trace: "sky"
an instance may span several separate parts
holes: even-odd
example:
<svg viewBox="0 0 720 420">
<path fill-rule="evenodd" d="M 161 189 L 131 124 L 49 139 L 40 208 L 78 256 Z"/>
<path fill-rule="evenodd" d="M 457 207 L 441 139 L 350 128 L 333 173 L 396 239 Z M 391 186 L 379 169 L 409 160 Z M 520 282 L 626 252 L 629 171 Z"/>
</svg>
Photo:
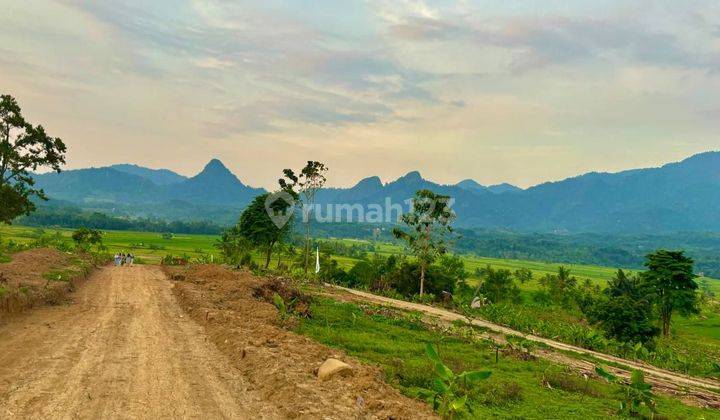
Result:
<svg viewBox="0 0 720 420">
<path fill-rule="evenodd" d="M 298 1 L 163 0 L 83 1 L 4 0 L 0 11 L 0 93 L 16 96 L 27 119 L 67 142 L 69 169 L 120 163 L 172 169 L 187 176 L 196 173 L 212 158 L 218 158 L 246 184 L 273 189 L 283 167 L 300 168 L 306 160 L 319 160 L 329 165 L 328 185 L 347 186 L 374 174 L 387 183 L 414 169 L 433 181 L 451 184 L 470 177 L 483 184 L 508 182 L 525 187 L 592 171 L 617 171 L 630 168 L 656 166 L 704 151 L 720 149 L 720 1 L 569 1 L 424 1 L 328 0 Z"/>
</svg>

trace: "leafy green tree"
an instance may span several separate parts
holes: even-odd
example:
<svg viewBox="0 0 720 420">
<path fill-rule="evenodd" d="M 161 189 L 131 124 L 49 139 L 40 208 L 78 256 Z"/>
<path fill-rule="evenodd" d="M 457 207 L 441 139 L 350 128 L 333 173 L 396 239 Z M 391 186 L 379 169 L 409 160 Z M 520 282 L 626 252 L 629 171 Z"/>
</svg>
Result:
<svg viewBox="0 0 720 420">
<path fill-rule="evenodd" d="M 351 269 L 348 273 L 348 276 L 351 282 L 349 285 L 350 287 L 363 286 L 368 287 L 377 279 L 379 274 L 373 264 L 367 261 L 358 261 Z"/>
<path fill-rule="evenodd" d="M 11 223 L 14 218 L 23 214 L 28 214 L 35 210 L 35 205 L 32 201 L 33 196 L 46 201 L 47 198 L 42 190 L 34 188 L 35 183 L 31 173 L 41 167 L 48 167 L 58 172 L 65 161 L 66 146 L 60 138 L 53 138 L 49 136 L 41 125 L 34 126 L 26 121 L 21 114 L 21 109 L 16 100 L 10 95 L 0 95 L 0 204 L 0 222 Z"/>
<path fill-rule="evenodd" d="M 557 275 L 548 274 L 539 280 L 540 284 L 547 289 L 547 290 L 553 302 L 567 304 L 572 297 L 572 295 L 577 285 L 577 278 L 571 275 L 571 271 L 567 268 L 563 266 L 559 266 Z"/>
<path fill-rule="evenodd" d="M 239 266 L 245 255 L 249 255 L 253 247 L 252 243 L 240 233 L 238 225 L 233 227 L 222 232 L 219 239 L 216 240 L 214 246 L 219 249 L 226 262 L 234 265 Z"/>
<path fill-rule="evenodd" d="M 73 232 L 72 238 L 75 243 L 77 248 L 86 252 L 90 250 L 91 246 L 95 245 L 102 249 L 102 232 L 98 230 L 82 227 Z"/>
<path fill-rule="evenodd" d="M 387 275 L 388 286 L 394 289 L 399 293 L 408 297 L 419 294 L 419 285 L 418 280 L 421 271 L 421 267 L 419 261 L 406 261 L 399 264 L 396 269 L 391 272 Z M 440 266 L 434 264 L 427 267 L 425 275 L 427 282 L 425 286 L 424 292 L 439 296 L 444 292 L 455 293 L 456 282 L 454 278 L 446 273 Z"/>
<path fill-rule="evenodd" d="M 433 263 L 437 257 L 446 253 L 448 246 L 448 237 L 452 232 L 451 223 L 456 216 L 450 207 L 450 198 L 425 189 L 417 191 L 412 206 L 412 211 L 403 215 L 402 220 L 407 227 L 407 232 L 396 227 L 392 232 L 396 238 L 404 240 L 412 254 L 417 258 L 420 269 L 419 279 L 420 283 L 419 292 L 420 296 L 424 294 L 426 273 L 429 265 Z"/>
<path fill-rule="evenodd" d="M 671 319 L 674 312 L 678 312 L 683 315 L 699 313 L 696 277 L 693 271 L 694 260 L 684 255 L 683 251 L 659 250 L 646 256 L 645 265 L 648 269 L 641 275 L 651 293 L 651 297 L 660 317 L 663 335 L 668 336 L 670 331 Z"/>
<path fill-rule="evenodd" d="M 265 263 L 264 267 L 268 268 L 271 259 L 273 248 L 276 244 L 285 240 L 289 234 L 292 224 L 290 220 L 279 228 L 273 221 L 266 210 L 266 200 L 270 194 L 266 193 L 255 198 L 242 213 L 237 228 L 237 233 L 248 240 L 254 246 L 260 248 L 265 252 Z M 270 209 L 278 213 L 282 213 L 289 210 L 290 204 L 283 200 L 276 200 L 270 204 Z"/>
<path fill-rule="evenodd" d="M 653 305 L 640 279 L 635 276 L 629 276 L 622 270 L 618 270 L 614 278 L 610 280 L 602 295 L 590 308 L 588 317 L 591 322 L 598 323 L 609 336 L 625 342 L 638 342 L 647 343 L 659 334 L 659 329 L 653 323 Z"/>
<path fill-rule="evenodd" d="M 326 182 L 326 178 L 324 174 L 329 169 L 323 163 L 316 161 L 308 161 L 305 167 L 296 175 L 292 169 L 283 169 L 284 178 L 279 179 L 279 184 L 281 189 L 291 194 L 296 200 L 300 200 L 303 211 L 303 220 L 306 225 L 306 229 L 304 255 L 304 273 L 307 275 L 309 265 L 310 249 L 311 217 L 310 217 L 314 204 L 317 191 L 323 187 Z"/>
<path fill-rule="evenodd" d="M 533 277 L 533 274 L 531 270 L 527 268 L 520 268 L 514 271 L 514 277 L 522 284 L 532 281 Z"/>
<path fill-rule="evenodd" d="M 520 290 L 514 282 L 513 276 L 511 271 L 506 269 L 501 269 L 495 270 L 489 264 L 485 269 L 479 270 L 482 280 L 478 290 L 484 296 L 488 298 L 493 303 L 498 303 L 506 299 L 518 300 L 520 295 Z"/>
</svg>

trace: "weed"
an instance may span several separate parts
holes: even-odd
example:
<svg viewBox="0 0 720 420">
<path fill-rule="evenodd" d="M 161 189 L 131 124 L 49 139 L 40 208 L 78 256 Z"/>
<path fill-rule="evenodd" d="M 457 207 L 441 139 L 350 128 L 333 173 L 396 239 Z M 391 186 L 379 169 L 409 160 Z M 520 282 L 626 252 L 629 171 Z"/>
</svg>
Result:
<svg viewBox="0 0 720 420">
<path fill-rule="evenodd" d="M 477 399 L 484 404 L 492 406 L 506 406 L 512 403 L 517 403 L 523 399 L 522 388 L 517 382 L 513 381 L 504 380 L 502 381 L 492 381 L 478 389 L 480 394 Z"/>
<path fill-rule="evenodd" d="M 596 384 L 590 382 L 589 378 L 587 376 L 581 377 L 568 372 L 547 372 L 543 374 L 542 380 L 542 384 L 551 388 L 560 389 L 564 391 L 586 395 L 598 398 L 602 397 L 605 395 Z"/>
</svg>

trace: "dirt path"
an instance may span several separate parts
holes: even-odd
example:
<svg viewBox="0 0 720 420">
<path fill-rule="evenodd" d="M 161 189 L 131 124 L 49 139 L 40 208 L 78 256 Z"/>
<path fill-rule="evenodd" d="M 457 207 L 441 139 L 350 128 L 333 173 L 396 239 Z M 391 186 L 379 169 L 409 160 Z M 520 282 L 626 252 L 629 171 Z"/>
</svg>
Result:
<svg viewBox="0 0 720 420">
<path fill-rule="evenodd" d="M 206 339 L 202 328 L 186 316 L 171 294 L 171 284 L 156 266 L 102 268 L 76 293 L 74 305 L 41 308 L 14 322 L 0 326 L 0 418 L 279 418 L 275 407 L 262 401 L 261 397 L 247 388 L 243 378 L 227 359 Z"/>
<path fill-rule="evenodd" d="M 581 355 L 589 355 L 609 363 L 618 363 L 633 369 L 639 369 L 646 374 L 648 381 L 671 393 L 682 396 L 694 396 L 695 400 L 701 404 L 720 408 L 720 382 L 712 379 L 694 377 L 676 373 L 655 367 L 647 364 L 620 358 L 530 334 L 526 334 L 482 319 L 474 319 L 473 324 L 496 333 L 519 336 L 546 345 L 552 349 L 564 351 Z M 345 291 L 365 301 L 387 305 L 395 308 L 418 311 L 438 318 L 444 321 L 467 320 L 464 316 L 454 312 L 430 306 L 380 296 L 356 290 L 328 284 L 328 286 Z M 572 358 L 564 356 L 560 353 L 545 352 L 545 357 L 567 365 Z M 577 366 L 586 368 L 589 363 L 573 359 L 577 362 Z M 613 369 L 616 373 L 620 373 L 620 371 Z"/>
</svg>

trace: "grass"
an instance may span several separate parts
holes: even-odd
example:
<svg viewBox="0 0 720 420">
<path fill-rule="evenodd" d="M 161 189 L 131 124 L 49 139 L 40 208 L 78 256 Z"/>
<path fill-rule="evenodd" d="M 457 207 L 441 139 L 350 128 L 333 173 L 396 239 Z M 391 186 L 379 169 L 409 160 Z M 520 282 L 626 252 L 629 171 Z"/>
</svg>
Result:
<svg viewBox="0 0 720 420">
<path fill-rule="evenodd" d="M 211 235 L 200 235 L 178 234 L 169 239 L 164 239 L 160 233 L 125 231 L 104 231 L 103 242 L 111 254 L 118 252 L 131 252 L 142 260 L 151 263 L 159 263 L 163 256 L 168 254 L 179 255 L 186 254 L 192 258 L 196 258 L 204 254 L 213 254 L 217 257 L 218 251 L 213 245 L 218 236 Z M 17 243 L 26 244 L 34 242 L 42 232 L 42 235 L 55 235 L 57 231 L 67 243 L 72 243 L 72 229 L 36 228 L 17 226 L 0 225 L 0 237 L 5 242 L 12 240 Z"/>
<path fill-rule="evenodd" d="M 445 333 L 418 323 L 409 315 L 388 313 L 386 309 L 338 302 L 323 297 L 312 305 L 313 318 L 301 320 L 297 332 L 330 346 L 341 349 L 360 360 L 380 367 L 389 383 L 406 395 L 416 397 L 420 388 L 430 388 L 434 378 L 433 369 L 423 350 L 426 342 L 439 344 L 440 355 L 444 362 L 456 372 L 471 370 L 492 370 L 492 376 L 480 387 L 471 393 L 470 400 L 474 418 L 603 418 L 616 414 L 618 406 L 612 385 L 592 379 L 586 391 L 583 378 L 574 373 L 566 372 L 564 367 L 543 360 L 523 361 L 501 354 L 496 365 L 493 343 L 483 340 L 463 338 L 462 334 Z M 717 412 L 687 406 L 671 398 L 657 397 L 659 413 L 672 418 L 712 418 Z M 544 379 L 554 385 L 550 389 L 543 383 Z"/>
</svg>

